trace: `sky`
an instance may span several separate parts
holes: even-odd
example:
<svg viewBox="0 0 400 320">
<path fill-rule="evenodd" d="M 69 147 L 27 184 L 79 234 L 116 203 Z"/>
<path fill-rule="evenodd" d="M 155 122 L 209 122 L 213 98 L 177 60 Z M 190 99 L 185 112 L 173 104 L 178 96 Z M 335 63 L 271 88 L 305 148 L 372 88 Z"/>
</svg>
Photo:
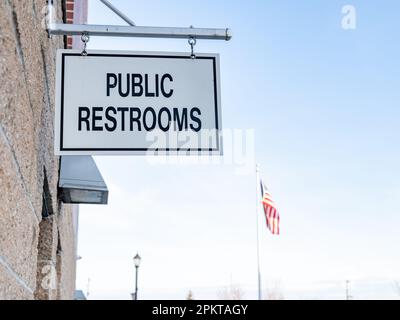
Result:
<svg viewBox="0 0 400 320">
<path fill-rule="evenodd" d="M 263 294 L 278 291 L 287 299 L 345 299 L 345 280 L 350 280 L 350 293 L 354 299 L 398 299 L 394 281 L 400 281 L 400 229 L 399 115 L 400 86 L 400 44 L 398 40 L 400 3 L 396 1 L 288 1 L 214 1 L 163 0 L 142 1 L 112 0 L 114 4 L 138 25 L 231 28 L 233 35 L 232 41 L 198 40 L 194 51 L 219 53 L 221 61 L 222 124 L 225 131 L 236 130 L 237 137 L 224 136 L 225 154 L 220 158 L 170 158 L 167 164 L 162 159 L 139 156 L 96 156 L 95 160 L 109 188 L 109 202 L 107 206 L 81 205 L 79 223 L 77 288 L 89 293 L 89 299 L 129 299 L 135 285 L 133 257 L 137 252 L 143 257 L 139 272 L 139 299 L 185 299 L 190 289 L 196 299 L 219 299 L 228 287 L 239 288 L 246 299 L 257 298 L 257 218 L 260 232 L 260 259 Z M 186 40 L 91 37 L 87 49 L 191 52 Z M 261 212 L 256 208 L 260 198 L 256 191 L 255 163 L 259 163 L 261 176 L 279 207 L 281 235 L 273 236 L 267 229 Z M 89 24 L 125 24 L 98 1 L 89 0 Z M 351 4 L 356 10 L 356 29 L 342 29 L 342 7 Z"/>
</svg>

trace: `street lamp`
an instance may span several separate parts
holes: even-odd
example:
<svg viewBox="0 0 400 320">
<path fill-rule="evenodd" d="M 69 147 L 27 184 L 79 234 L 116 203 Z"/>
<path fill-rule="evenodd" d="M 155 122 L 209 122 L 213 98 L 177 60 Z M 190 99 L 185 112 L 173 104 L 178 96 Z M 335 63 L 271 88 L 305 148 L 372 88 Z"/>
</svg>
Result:
<svg viewBox="0 0 400 320">
<path fill-rule="evenodd" d="M 137 300 L 138 284 L 138 270 L 141 260 L 141 258 L 138 253 L 137 253 L 133 259 L 136 271 L 136 275 L 135 286 L 134 300 Z"/>
</svg>

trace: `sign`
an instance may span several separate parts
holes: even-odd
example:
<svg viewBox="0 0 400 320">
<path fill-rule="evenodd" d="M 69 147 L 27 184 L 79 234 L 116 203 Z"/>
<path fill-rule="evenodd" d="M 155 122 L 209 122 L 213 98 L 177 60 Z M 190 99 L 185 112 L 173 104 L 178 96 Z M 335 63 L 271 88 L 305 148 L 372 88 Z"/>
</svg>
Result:
<svg viewBox="0 0 400 320">
<path fill-rule="evenodd" d="M 89 51 L 88 56 L 82 56 L 80 51 L 72 50 L 57 50 L 55 138 L 55 155 L 71 155 L 182 154 L 222 154 L 219 58 L 218 54 L 197 54 L 195 59 L 191 58 L 189 53 L 134 52 L 112 51 Z"/>
</svg>

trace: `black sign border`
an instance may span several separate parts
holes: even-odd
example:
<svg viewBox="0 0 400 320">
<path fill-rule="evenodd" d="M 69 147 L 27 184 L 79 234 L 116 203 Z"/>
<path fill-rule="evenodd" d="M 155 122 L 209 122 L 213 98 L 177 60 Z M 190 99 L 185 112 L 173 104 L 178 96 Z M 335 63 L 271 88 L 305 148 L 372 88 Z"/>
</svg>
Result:
<svg viewBox="0 0 400 320">
<path fill-rule="evenodd" d="M 81 53 L 68 53 L 64 52 L 60 54 L 62 55 L 61 77 L 61 95 L 60 130 L 60 151 L 106 151 L 131 151 L 144 152 L 148 151 L 175 152 L 200 152 L 204 151 L 211 152 L 221 152 L 220 147 L 220 136 L 218 106 L 218 87 L 216 67 L 216 56 L 196 56 L 196 59 L 204 59 L 213 61 L 214 94 L 216 136 L 217 148 L 64 148 L 63 143 L 64 113 L 64 87 L 65 65 L 65 58 L 68 56 L 81 56 Z M 86 56 L 114 57 L 149 58 L 160 58 L 183 59 L 194 59 L 190 56 L 171 55 L 131 54 L 104 54 L 96 53 L 90 54 L 90 53 Z"/>
</svg>

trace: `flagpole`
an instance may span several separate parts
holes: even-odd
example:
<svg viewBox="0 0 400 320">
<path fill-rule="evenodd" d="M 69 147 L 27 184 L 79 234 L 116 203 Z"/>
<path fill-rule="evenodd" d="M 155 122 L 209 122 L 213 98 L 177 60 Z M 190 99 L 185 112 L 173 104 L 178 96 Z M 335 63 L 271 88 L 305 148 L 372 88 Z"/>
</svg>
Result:
<svg viewBox="0 0 400 320">
<path fill-rule="evenodd" d="M 259 189 L 260 181 L 259 170 L 259 166 L 260 165 L 256 164 L 256 220 L 257 224 L 256 222 L 257 231 L 256 229 L 257 241 L 257 258 L 258 278 L 258 300 L 261 300 L 261 295 L 262 297 L 261 290 L 261 279 L 260 266 L 259 245 L 259 209 L 260 205 L 259 198 Z"/>
</svg>

